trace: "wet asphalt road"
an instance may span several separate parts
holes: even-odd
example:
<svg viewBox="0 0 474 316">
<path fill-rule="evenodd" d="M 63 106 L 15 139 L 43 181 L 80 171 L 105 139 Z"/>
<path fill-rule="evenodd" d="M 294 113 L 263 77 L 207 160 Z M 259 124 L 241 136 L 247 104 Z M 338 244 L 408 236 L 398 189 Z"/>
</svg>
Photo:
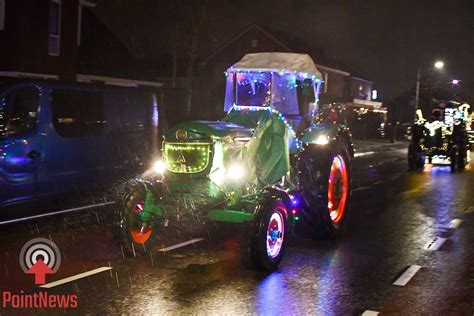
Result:
<svg viewBox="0 0 474 316">
<path fill-rule="evenodd" d="M 474 208 L 469 209 L 474 203 L 474 173 L 472 164 L 462 173 L 451 174 L 448 167 L 426 165 L 424 172 L 406 173 L 406 150 L 390 148 L 390 150 L 367 152 L 353 160 L 353 192 L 349 223 L 345 236 L 339 240 L 314 240 L 302 237 L 292 237 L 280 270 L 270 274 L 252 271 L 241 266 L 238 254 L 238 232 L 231 229 L 210 234 L 206 227 L 159 232 L 156 247 L 135 258 L 125 257 L 113 238 L 110 226 L 111 210 L 89 211 L 2 227 L 0 235 L 0 291 L 33 293 L 40 290 L 33 285 L 32 277 L 22 273 L 18 264 L 18 254 L 24 242 L 36 236 L 53 239 L 62 251 L 62 264 L 59 273 L 47 277 L 48 283 L 100 267 L 113 267 L 111 270 L 49 289 L 49 294 L 78 294 L 78 309 L 34 310 L 22 310 L 27 313 L 62 314 L 164 314 L 168 313 L 197 314 L 274 314 L 359 315 L 368 309 L 383 314 L 417 315 L 474 315 Z M 392 285 L 411 264 L 422 267 L 405 286 Z M 162 254 L 158 249 L 199 237 L 206 240 Z M 426 249 L 437 237 L 446 239 L 438 250 Z M 16 311 L 0 309 L 0 314 L 8 314 Z"/>
</svg>

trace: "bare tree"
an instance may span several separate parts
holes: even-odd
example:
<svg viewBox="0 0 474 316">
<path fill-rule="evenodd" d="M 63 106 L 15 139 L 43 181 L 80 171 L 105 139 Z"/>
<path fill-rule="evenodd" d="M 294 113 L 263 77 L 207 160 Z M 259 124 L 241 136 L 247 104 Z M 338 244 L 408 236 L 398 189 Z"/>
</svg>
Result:
<svg viewBox="0 0 474 316">
<path fill-rule="evenodd" d="M 176 76 L 177 62 L 177 57 L 180 43 L 183 47 L 182 48 L 186 53 L 186 67 L 187 87 L 186 110 L 187 114 L 190 114 L 192 105 L 194 73 L 198 51 L 198 42 L 206 20 L 208 7 L 208 0 L 195 0 L 191 1 L 187 0 L 179 0 L 175 2 L 176 16 L 175 50 L 173 60 L 173 76 Z"/>
</svg>

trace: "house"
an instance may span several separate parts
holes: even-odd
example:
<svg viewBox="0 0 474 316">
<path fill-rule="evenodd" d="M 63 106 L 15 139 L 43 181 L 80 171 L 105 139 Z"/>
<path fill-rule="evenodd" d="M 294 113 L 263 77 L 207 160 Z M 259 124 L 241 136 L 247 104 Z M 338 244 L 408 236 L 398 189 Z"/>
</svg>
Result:
<svg viewBox="0 0 474 316">
<path fill-rule="evenodd" d="M 72 0 L 68 1 L 54 0 L 40 0 L 36 1 L 24 0 L 0 0 L 0 44 L 2 48 L 0 55 L 0 75 L 73 80 L 76 72 L 77 58 L 77 48 L 79 40 L 79 22 L 81 7 L 90 5 L 87 1 Z"/>
<path fill-rule="evenodd" d="M 87 82 L 102 82 L 110 84 L 133 86 L 162 87 L 162 83 L 137 75 L 142 73 L 138 63 L 133 60 L 128 51 L 112 33 L 91 12 L 95 6 L 93 2 L 86 0 L 0 0 L 0 44 L 3 49 L 0 52 L 0 76 L 51 79 Z"/>
<path fill-rule="evenodd" d="M 222 110 L 222 103 L 224 99 L 225 83 L 224 73 L 228 67 L 238 61 L 247 53 L 264 52 L 303 52 L 311 55 L 317 64 L 318 69 L 322 72 L 324 80 L 324 84 L 321 92 L 320 103 L 343 102 L 347 99 L 348 89 L 348 83 L 350 80 L 350 73 L 331 67 L 320 64 L 320 58 L 311 52 L 312 49 L 304 43 L 289 39 L 287 41 L 292 43 L 297 49 L 292 49 L 288 45 L 266 30 L 256 24 L 252 24 L 231 38 L 201 62 L 200 75 L 205 80 L 199 80 L 202 86 L 197 89 L 204 92 L 195 103 L 199 103 L 202 100 L 209 100 L 200 105 L 200 108 L 205 107 L 210 103 L 213 108 L 206 108 L 207 113 L 219 115 Z M 284 33 L 279 35 L 284 38 Z"/>
<path fill-rule="evenodd" d="M 321 90 L 320 101 L 321 104 L 328 104 L 334 102 L 339 102 L 343 103 L 345 102 L 349 87 L 348 84 L 351 78 L 349 72 L 337 69 L 319 64 L 316 65 L 322 74 L 324 83 Z"/>
</svg>

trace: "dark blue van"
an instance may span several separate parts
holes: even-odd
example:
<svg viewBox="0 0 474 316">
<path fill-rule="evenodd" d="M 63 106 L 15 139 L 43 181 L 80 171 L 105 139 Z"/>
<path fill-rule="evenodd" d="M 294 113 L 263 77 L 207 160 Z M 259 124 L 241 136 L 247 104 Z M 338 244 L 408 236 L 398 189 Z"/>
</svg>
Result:
<svg viewBox="0 0 474 316">
<path fill-rule="evenodd" d="M 158 108 L 155 94 L 151 90 L 94 84 L 62 83 L 57 81 L 35 80 L 4 80 L 0 79 L 0 224 L 4 218 L 18 217 L 13 212 L 17 205 L 41 200 L 70 192 L 78 192 L 95 188 L 147 167 L 153 152 L 157 152 Z"/>
</svg>

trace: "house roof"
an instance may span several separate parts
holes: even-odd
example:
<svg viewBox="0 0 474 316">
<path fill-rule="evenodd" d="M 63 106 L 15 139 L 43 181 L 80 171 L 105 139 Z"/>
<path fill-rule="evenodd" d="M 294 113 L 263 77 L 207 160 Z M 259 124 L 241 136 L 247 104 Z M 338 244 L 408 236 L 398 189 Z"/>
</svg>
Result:
<svg viewBox="0 0 474 316">
<path fill-rule="evenodd" d="M 257 53 L 247 54 L 238 62 L 228 69 L 251 70 L 262 70 L 277 71 L 286 70 L 306 73 L 315 76 L 319 79 L 322 79 L 321 73 L 317 69 L 313 61 L 310 56 L 306 54 L 273 52 L 267 52 L 263 53 Z"/>
<path fill-rule="evenodd" d="M 232 44 L 236 42 L 245 34 L 253 30 L 257 30 L 270 39 L 280 47 L 282 52 L 300 52 L 309 53 L 313 58 L 315 57 L 317 61 L 317 67 L 322 70 L 339 73 L 347 76 L 356 74 L 359 79 L 364 77 L 358 73 L 346 65 L 345 65 L 331 57 L 326 55 L 322 49 L 316 48 L 312 45 L 304 40 L 293 35 L 280 30 L 274 30 L 268 31 L 256 24 L 252 23 L 240 32 L 235 35 L 225 42 L 210 55 L 203 60 L 201 63 L 206 64 L 218 55 L 224 50 Z"/>
<path fill-rule="evenodd" d="M 280 46 L 281 46 L 282 50 L 288 52 L 292 52 L 292 51 L 289 47 L 269 33 L 259 26 L 257 24 L 253 23 L 227 41 L 213 52 L 212 54 L 203 60 L 203 64 L 209 63 L 208 62 L 222 51 L 236 41 L 243 35 L 253 29 L 255 29 L 262 33 L 269 38 L 274 42 Z"/>
</svg>

